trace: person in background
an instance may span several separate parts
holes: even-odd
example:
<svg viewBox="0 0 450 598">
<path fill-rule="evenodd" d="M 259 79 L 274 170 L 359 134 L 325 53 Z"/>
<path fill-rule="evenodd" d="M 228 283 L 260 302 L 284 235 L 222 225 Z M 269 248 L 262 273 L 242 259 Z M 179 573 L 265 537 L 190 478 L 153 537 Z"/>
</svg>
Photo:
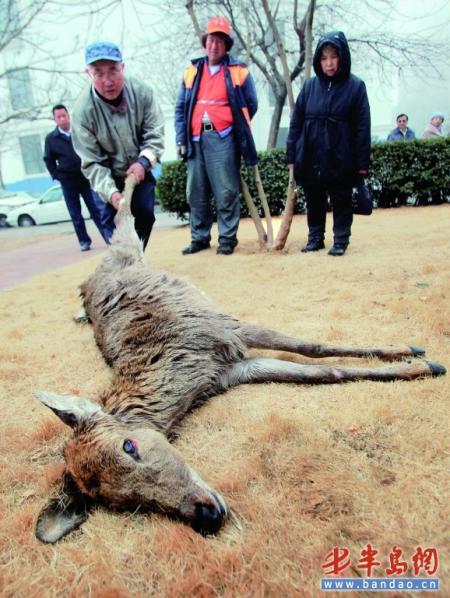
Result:
<svg viewBox="0 0 450 598">
<path fill-rule="evenodd" d="M 306 80 L 297 99 L 288 134 L 286 155 L 289 167 L 293 169 L 296 182 L 304 187 L 307 208 L 308 240 L 301 252 L 312 252 L 325 248 L 324 242 L 328 194 L 332 203 L 334 243 L 328 253 L 333 256 L 342 256 L 346 251 L 350 237 L 353 218 L 352 201 L 352 189 L 360 183 L 361 179 L 368 171 L 371 147 L 370 126 L 370 109 L 364 81 L 351 74 L 351 56 L 345 33 L 334 31 L 321 35 L 314 53 L 313 64 L 316 77 Z"/>
<path fill-rule="evenodd" d="M 250 129 L 250 122 L 257 110 L 257 101 L 255 85 L 246 65 L 236 60 L 228 53 L 233 44 L 230 25 L 222 16 L 209 19 L 202 42 L 207 56 L 192 60 L 192 65 L 186 69 L 176 102 L 175 117 L 176 140 L 179 156 L 187 161 L 187 196 L 190 207 L 191 244 L 182 250 L 183 255 L 193 254 L 210 247 L 213 213 L 210 199 L 213 194 L 216 203 L 219 238 L 218 254 L 231 255 L 238 243 L 237 234 L 240 217 L 240 158 L 242 154 L 247 165 L 254 165 L 258 161 L 255 145 Z"/>
<path fill-rule="evenodd" d="M 416 136 L 413 130 L 408 127 L 408 116 L 403 113 L 398 115 L 396 121 L 397 127 L 390 132 L 387 138 L 387 141 L 402 141 L 415 140 Z"/>
<path fill-rule="evenodd" d="M 61 185 L 65 201 L 82 251 L 86 251 L 90 249 L 92 241 L 87 231 L 82 212 L 80 196 L 82 197 L 92 218 L 104 240 L 107 244 L 113 230 L 106 230 L 102 222 L 103 204 L 92 190 L 87 180 L 81 171 L 81 160 L 74 150 L 72 142 L 70 114 L 64 104 L 57 104 L 52 109 L 53 118 L 57 126 L 52 132 L 47 135 L 45 140 L 44 161 L 52 179 L 57 180 Z"/>
<path fill-rule="evenodd" d="M 443 128 L 443 124 L 445 117 L 442 112 L 436 112 L 431 115 L 430 121 L 423 132 L 422 139 L 433 139 L 445 136 Z"/>
<path fill-rule="evenodd" d="M 104 213 L 105 223 L 109 226 L 114 226 L 114 218 L 121 200 L 126 176 L 133 175 L 137 184 L 132 195 L 131 210 L 135 218 L 135 227 L 145 249 L 154 223 L 155 181 L 152 171 L 160 159 L 164 149 L 164 117 L 150 86 L 131 77 L 125 77 L 122 53 L 116 44 L 108 41 L 98 41 L 87 46 L 85 50 L 86 71 L 90 81 L 77 101 L 73 118 L 73 130 L 74 146 L 81 159 L 83 172 L 106 205 Z"/>
</svg>

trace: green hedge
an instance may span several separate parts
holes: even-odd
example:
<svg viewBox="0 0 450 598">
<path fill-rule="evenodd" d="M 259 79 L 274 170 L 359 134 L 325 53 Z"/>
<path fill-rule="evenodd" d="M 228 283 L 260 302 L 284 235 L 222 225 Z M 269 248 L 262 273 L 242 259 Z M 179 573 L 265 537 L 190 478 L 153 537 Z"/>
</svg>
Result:
<svg viewBox="0 0 450 598">
<path fill-rule="evenodd" d="M 422 140 L 407 142 L 394 142 L 376 143 L 372 145 L 372 151 L 370 173 L 367 182 L 379 207 L 394 207 L 408 203 L 423 205 L 430 203 L 441 203 L 450 199 L 450 138 L 431 140 Z"/>
<path fill-rule="evenodd" d="M 380 142 L 372 144 L 371 166 L 367 182 L 376 204 L 380 207 L 388 207 L 411 203 L 418 205 L 448 201 L 450 197 L 450 138 L 428 141 L 398 142 Z M 282 214 L 288 181 L 288 170 L 286 164 L 284 148 L 258 152 L 260 160 L 259 170 L 272 215 Z M 180 218 L 186 218 L 189 210 L 186 198 L 186 165 L 182 160 L 163 164 L 162 174 L 158 182 L 158 196 L 163 210 L 177 213 Z M 252 170 L 242 166 L 241 173 L 247 184 L 258 208 L 262 214 Z M 300 188 L 295 208 L 295 213 L 304 213 L 304 196 Z M 245 202 L 241 196 L 242 217 L 249 216 Z"/>
</svg>

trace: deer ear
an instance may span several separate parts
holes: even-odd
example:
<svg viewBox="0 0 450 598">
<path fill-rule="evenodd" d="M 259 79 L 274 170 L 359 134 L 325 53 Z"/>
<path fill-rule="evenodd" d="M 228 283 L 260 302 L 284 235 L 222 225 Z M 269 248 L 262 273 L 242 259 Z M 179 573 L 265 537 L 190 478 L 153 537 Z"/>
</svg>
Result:
<svg viewBox="0 0 450 598">
<path fill-rule="evenodd" d="M 43 391 L 37 391 L 32 394 L 49 408 L 67 425 L 71 427 L 75 427 L 83 420 L 87 420 L 94 414 L 102 410 L 98 404 L 78 396 L 68 395 L 61 395 L 56 393 Z"/>
<path fill-rule="evenodd" d="M 87 519 L 90 508 L 90 500 L 82 494 L 78 487 L 69 474 L 66 471 L 63 475 L 62 487 L 58 495 L 51 499 L 47 505 L 43 508 L 38 517 L 35 532 L 36 537 L 43 543 L 55 543 L 69 533 L 75 530 Z"/>
</svg>

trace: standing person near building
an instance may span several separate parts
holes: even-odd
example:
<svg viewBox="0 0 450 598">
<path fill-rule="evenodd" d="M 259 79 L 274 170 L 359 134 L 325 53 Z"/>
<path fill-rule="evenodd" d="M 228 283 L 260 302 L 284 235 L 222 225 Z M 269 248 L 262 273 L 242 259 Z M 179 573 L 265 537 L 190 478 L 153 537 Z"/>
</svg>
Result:
<svg viewBox="0 0 450 598">
<path fill-rule="evenodd" d="M 415 140 L 416 136 L 413 130 L 408 127 L 408 116 L 403 113 L 398 115 L 396 119 L 397 127 L 390 132 L 387 138 L 387 141 L 402 141 Z"/>
<path fill-rule="evenodd" d="M 370 128 L 370 110 L 365 84 L 351 73 L 351 55 L 345 35 L 341 32 L 329 32 L 320 37 L 313 58 L 313 65 L 316 76 L 305 82 L 300 93 L 291 119 L 287 142 L 287 160 L 290 168 L 294 170 L 295 181 L 304 187 L 307 208 L 308 240 L 301 252 L 317 251 L 324 248 L 327 200 L 330 195 L 333 212 L 333 224 L 334 244 L 328 253 L 333 256 L 343 256 L 349 243 L 353 218 L 352 203 L 352 189 L 368 171 L 371 145 Z"/>
<path fill-rule="evenodd" d="M 207 56 L 192 60 L 191 66 L 186 69 L 176 102 L 175 117 L 176 140 L 179 156 L 187 161 L 187 196 L 190 207 L 191 244 L 181 251 L 184 255 L 193 254 L 210 247 L 213 214 L 211 200 L 213 194 L 216 204 L 219 239 L 218 254 L 231 255 L 238 242 L 237 235 L 240 217 L 240 159 L 242 155 L 247 165 L 254 165 L 258 161 L 254 142 L 250 129 L 250 121 L 258 109 L 255 85 L 246 65 L 238 61 L 228 53 L 233 45 L 230 25 L 223 16 L 209 19 L 202 43 Z"/>
<path fill-rule="evenodd" d="M 107 230 L 102 223 L 103 204 L 92 191 L 88 181 L 81 172 L 81 160 L 74 150 L 72 141 L 70 115 L 66 107 L 62 104 L 57 104 L 52 109 L 53 118 L 57 126 L 52 132 L 48 134 L 45 141 L 44 160 L 52 179 L 57 180 L 61 185 L 65 201 L 82 251 L 86 251 L 90 249 L 92 241 L 87 231 L 82 212 L 80 197 L 82 197 L 91 216 L 104 240 L 108 243 L 112 231 Z"/>
<path fill-rule="evenodd" d="M 441 112 L 436 112 L 431 115 L 430 121 L 427 125 L 422 135 L 422 139 L 434 139 L 445 136 L 443 128 L 443 123 L 445 119 L 445 115 Z"/>
<path fill-rule="evenodd" d="M 88 45 L 85 50 L 86 70 L 90 83 L 78 99 L 73 118 L 74 147 L 81 158 L 83 172 L 106 205 L 104 213 L 104 221 L 109 227 L 114 226 L 114 218 L 121 200 L 126 176 L 133 174 L 137 184 L 132 195 L 131 210 L 135 218 L 135 228 L 145 248 L 148 242 L 154 222 L 155 182 L 151 169 L 156 166 L 164 150 L 164 117 L 151 88 L 145 83 L 124 75 L 124 65 L 120 49 L 112 42 L 100 41 Z"/>
</svg>

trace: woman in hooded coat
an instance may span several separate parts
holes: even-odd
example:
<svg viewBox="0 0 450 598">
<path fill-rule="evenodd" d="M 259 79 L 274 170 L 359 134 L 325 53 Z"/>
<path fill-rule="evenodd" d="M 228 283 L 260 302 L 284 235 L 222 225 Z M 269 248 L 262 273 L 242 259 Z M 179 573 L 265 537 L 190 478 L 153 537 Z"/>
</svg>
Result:
<svg viewBox="0 0 450 598">
<path fill-rule="evenodd" d="M 353 218 L 352 203 L 352 189 L 360 183 L 361 179 L 368 171 L 370 155 L 370 109 L 365 85 L 363 81 L 351 74 L 351 59 L 349 47 L 344 33 L 334 31 L 320 36 L 314 55 L 313 64 L 316 77 L 306 80 L 297 99 L 295 109 L 291 119 L 287 143 L 287 160 L 290 168 L 294 169 L 295 181 L 304 187 L 307 209 L 308 243 L 302 248 L 303 252 L 316 251 L 324 248 L 327 199 L 329 194 L 333 210 L 333 223 L 334 243 L 328 254 L 336 256 L 343 256 L 349 243 Z"/>
</svg>

